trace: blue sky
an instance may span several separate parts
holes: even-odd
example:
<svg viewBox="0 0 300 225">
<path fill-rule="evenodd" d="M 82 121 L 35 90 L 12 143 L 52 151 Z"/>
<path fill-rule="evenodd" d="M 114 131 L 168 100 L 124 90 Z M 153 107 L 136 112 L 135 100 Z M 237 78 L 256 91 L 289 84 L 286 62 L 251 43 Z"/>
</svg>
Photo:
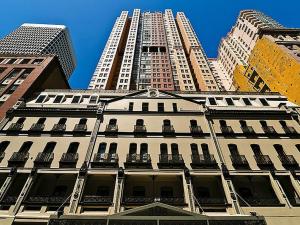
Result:
<svg viewBox="0 0 300 225">
<path fill-rule="evenodd" d="M 65 24 L 70 30 L 71 36 L 77 59 L 77 66 L 75 71 L 70 79 L 71 88 L 86 88 L 114 23 L 116 18 L 122 10 L 129 10 L 131 13 L 134 8 L 139 8 L 143 10 L 162 11 L 166 8 L 172 9 L 174 13 L 178 11 L 184 11 L 191 21 L 209 58 L 210 57 L 216 57 L 218 45 L 220 41 L 221 37 L 225 36 L 235 21 L 238 14 L 241 9 L 256 9 L 262 11 L 287 27 L 300 27 L 300 0 L 287 0 L 283 1 L 279 0 L 46 0 L 10 0 L 6 1 L 1 1 L 0 26 L 0 39 L 24 22 L 34 23 Z"/>
</svg>

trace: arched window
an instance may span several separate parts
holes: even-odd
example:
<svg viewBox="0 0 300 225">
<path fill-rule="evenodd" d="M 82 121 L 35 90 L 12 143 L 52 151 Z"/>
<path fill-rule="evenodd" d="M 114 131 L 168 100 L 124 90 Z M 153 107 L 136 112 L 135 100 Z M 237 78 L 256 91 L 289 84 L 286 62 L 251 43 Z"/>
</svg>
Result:
<svg viewBox="0 0 300 225">
<path fill-rule="evenodd" d="M 257 144 L 251 144 L 250 146 L 254 154 L 254 155 L 259 156 L 257 155 L 262 155 L 260 148 L 261 147 Z"/>
<path fill-rule="evenodd" d="M 81 118 L 79 122 L 80 125 L 85 125 L 87 123 L 87 119 L 85 118 Z"/>
<path fill-rule="evenodd" d="M 103 142 L 102 141 L 99 145 L 98 149 L 98 153 L 100 154 L 104 154 L 106 150 L 107 143 Z"/>
<path fill-rule="evenodd" d="M 46 120 L 46 118 L 39 118 L 37 122 L 37 124 L 44 124 Z"/>
<path fill-rule="evenodd" d="M 170 126 L 171 124 L 170 120 L 166 119 L 167 120 L 163 120 L 163 125 L 166 126 Z"/>
<path fill-rule="evenodd" d="M 132 155 L 137 153 L 137 144 L 135 143 L 130 143 L 129 148 L 129 154 Z"/>
<path fill-rule="evenodd" d="M 233 144 L 228 144 L 229 152 L 230 150 L 231 155 L 236 156 L 240 155 L 239 154 L 237 147 L 237 145 Z"/>
<path fill-rule="evenodd" d="M 168 154 L 168 150 L 167 145 L 166 143 L 161 143 L 160 146 L 160 154 L 163 155 L 167 155 Z"/>
<path fill-rule="evenodd" d="M 286 122 L 281 120 L 281 121 L 278 122 L 280 123 L 282 127 L 286 127 L 287 126 Z"/>
<path fill-rule="evenodd" d="M 111 143 L 109 147 L 109 153 L 112 154 L 116 154 L 117 150 L 117 143 Z"/>
<path fill-rule="evenodd" d="M 70 144 L 68 148 L 67 153 L 70 153 L 75 154 L 77 151 L 79 146 L 79 142 L 74 142 L 70 143 Z"/>
<path fill-rule="evenodd" d="M 197 127 L 197 121 L 195 120 L 190 120 L 190 126 L 193 127 Z"/>
<path fill-rule="evenodd" d="M 58 123 L 59 124 L 65 124 L 67 120 L 67 118 L 61 118 Z"/>
<path fill-rule="evenodd" d="M 17 120 L 17 124 L 23 124 L 26 119 L 25 117 L 22 117 Z"/>
<path fill-rule="evenodd" d="M 4 141 L 0 143 L 0 153 L 3 153 L 7 148 L 10 143 L 9 141 Z"/>
<path fill-rule="evenodd" d="M 193 143 L 191 144 L 190 144 L 192 155 L 199 155 L 198 149 L 198 145 L 194 143 Z"/>
<path fill-rule="evenodd" d="M 241 127 L 246 127 L 247 125 L 246 121 L 242 120 L 238 121 L 240 122 Z"/>
<path fill-rule="evenodd" d="M 221 127 L 226 127 L 227 125 L 226 121 L 224 120 L 220 120 L 219 122 Z"/>
<path fill-rule="evenodd" d="M 26 142 L 24 142 L 18 152 L 21 153 L 27 153 L 31 147 L 33 143 L 34 142 L 28 141 Z"/>
<path fill-rule="evenodd" d="M 137 119 L 136 122 L 136 126 L 143 126 L 144 124 L 144 120 L 142 119 Z"/>
<path fill-rule="evenodd" d="M 286 155 L 283 149 L 282 145 L 278 144 L 275 144 L 273 145 L 275 149 L 278 154 L 278 155 L 283 156 L 285 156 Z"/>
<path fill-rule="evenodd" d="M 110 125 L 116 125 L 117 123 L 117 119 L 110 119 L 109 124 Z"/>
<path fill-rule="evenodd" d="M 142 143 L 140 146 L 140 154 L 143 155 L 148 154 L 148 144 L 146 143 Z"/>
<path fill-rule="evenodd" d="M 43 151 L 43 153 L 52 153 L 53 152 L 56 145 L 56 142 L 48 142 L 45 147 Z"/>
<path fill-rule="evenodd" d="M 172 155 L 178 155 L 179 154 L 178 145 L 179 144 L 173 143 L 171 145 L 171 149 Z"/>
</svg>

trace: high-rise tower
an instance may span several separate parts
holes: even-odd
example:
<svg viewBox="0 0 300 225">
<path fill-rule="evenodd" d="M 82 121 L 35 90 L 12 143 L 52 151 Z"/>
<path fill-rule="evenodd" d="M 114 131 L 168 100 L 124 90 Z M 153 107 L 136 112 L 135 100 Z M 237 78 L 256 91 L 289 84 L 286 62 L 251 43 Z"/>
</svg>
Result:
<svg viewBox="0 0 300 225">
<path fill-rule="evenodd" d="M 60 63 L 65 74 L 68 79 L 76 66 L 76 62 L 75 55 L 73 49 L 69 32 L 66 26 L 60 25 L 34 24 L 25 23 L 2 39 L 0 41 L 0 53 L 9 54 L 16 54 L 20 55 L 29 54 L 42 54 L 40 55 L 48 54 L 52 54 L 57 55 Z"/>
<path fill-rule="evenodd" d="M 89 89 L 106 89 L 141 90 L 149 88 L 157 88 L 161 90 L 176 90 L 185 91 L 208 90 L 219 90 L 215 80 L 208 65 L 208 61 L 197 37 L 190 23 L 183 13 L 179 13 L 175 21 L 172 11 L 168 9 L 163 12 L 147 12 L 141 13 L 139 9 L 135 9 L 132 17 L 128 17 L 128 12 L 123 11 L 117 19 L 89 85 Z"/>
</svg>

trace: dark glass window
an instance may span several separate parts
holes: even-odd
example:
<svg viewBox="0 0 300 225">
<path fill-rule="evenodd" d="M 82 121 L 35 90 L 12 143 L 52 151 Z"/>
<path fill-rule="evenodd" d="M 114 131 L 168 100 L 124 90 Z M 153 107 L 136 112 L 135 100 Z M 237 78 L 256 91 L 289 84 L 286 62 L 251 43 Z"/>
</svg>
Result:
<svg viewBox="0 0 300 225">
<path fill-rule="evenodd" d="M 177 112 L 178 111 L 177 107 L 177 103 L 174 103 L 172 104 L 173 108 L 173 112 Z"/>
<path fill-rule="evenodd" d="M 158 112 L 164 112 L 164 103 L 158 103 Z"/>
<path fill-rule="evenodd" d="M 133 108 L 134 104 L 135 103 L 131 102 L 129 104 L 129 111 L 133 111 Z"/>
<path fill-rule="evenodd" d="M 41 103 L 45 100 L 46 96 L 45 95 L 41 95 L 37 98 L 36 103 Z"/>
<path fill-rule="evenodd" d="M 67 153 L 73 153 L 73 154 L 77 152 L 79 145 L 79 143 L 77 142 L 74 142 L 70 143 L 70 144 L 68 148 Z"/>
<path fill-rule="evenodd" d="M 142 111 L 144 112 L 148 112 L 149 110 L 149 103 L 144 103 L 146 102 L 142 103 Z"/>
</svg>

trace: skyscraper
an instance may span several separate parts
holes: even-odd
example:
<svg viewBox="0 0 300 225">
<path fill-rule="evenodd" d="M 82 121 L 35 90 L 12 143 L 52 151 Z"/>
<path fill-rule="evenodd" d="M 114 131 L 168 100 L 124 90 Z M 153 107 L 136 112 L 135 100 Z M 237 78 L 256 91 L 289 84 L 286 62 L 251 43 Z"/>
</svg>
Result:
<svg viewBox="0 0 300 225">
<path fill-rule="evenodd" d="M 68 79 L 76 66 L 76 61 L 74 52 L 72 46 L 71 39 L 67 27 L 62 25 L 33 24 L 25 23 L 2 39 L 0 41 L 0 53 L 9 54 L 35 54 L 33 55 L 40 54 L 52 54 L 57 55 L 60 63 L 65 74 Z"/>
<path fill-rule="evenodd" d="M 167 9 L 164 13 L 160 12 L 147 12 L 141 13 L 139 9 L 135 9 L 132 17 L 129 17 L 127 11 L 123 11 L 117 19 L 89 85 L 89 89 L 104 89 L 141 90 L 149 88 L 157 88 L 161 90 L 176 90 L 185 91 L 208 90 L 219 90 L 211 71 L 208 65 L 208 61 L 199 41 L 189 21 L 182 12 L 178 13 L 175 19 L 171 10 Z"/>
<path fill-rule="evenodd" d="M 254 47 L 259 36 L 259 31 L 264 28 L 283 28 L 283 26 L 271 18 L 261 12 L 254 10 L 242 10 L 239 15 L 235 24 L 225 38 L 222 38 L 219 46 L 218 53 L 217 61 L 213 62 L 213 64 L 219 64 L 215 67 L 222 68 L 227 73 L 220 72 L 219 76 L 225 81 L 226 90 L 234 90 L 233 81 L 233 73 L 237 65 L 246 66 L 251 52 Z"/>
</svg>

